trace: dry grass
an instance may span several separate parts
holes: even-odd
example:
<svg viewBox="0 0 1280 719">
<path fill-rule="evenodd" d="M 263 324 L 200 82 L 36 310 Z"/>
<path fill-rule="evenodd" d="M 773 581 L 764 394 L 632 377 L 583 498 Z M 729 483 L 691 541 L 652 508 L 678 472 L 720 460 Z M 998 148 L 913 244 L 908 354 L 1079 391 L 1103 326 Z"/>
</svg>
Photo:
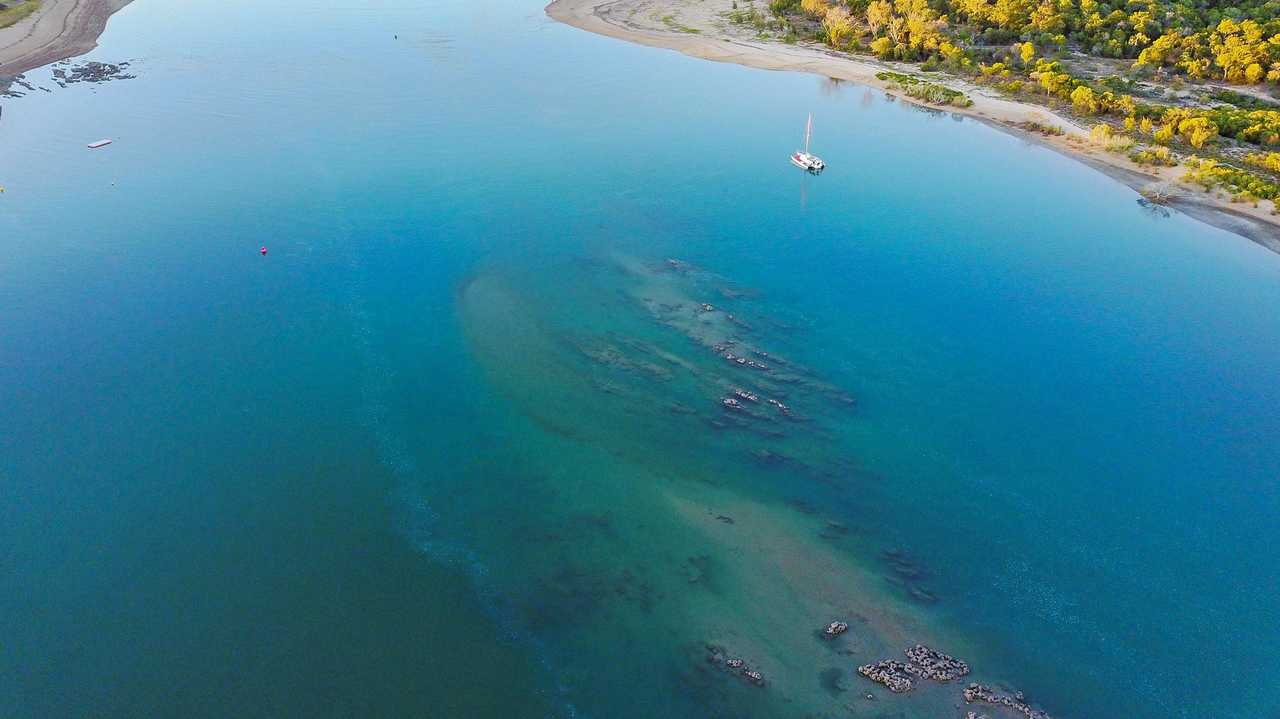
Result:
<svg viewBox="0 0 1280 719">
<path fill-rule="evenodd" d="M 40 0 L 26 0 L 26 1 L 6 8 L 0 11 L 0 28 L 4 28 L 9 27 L 17 23 L 39 9 L 41 2 Z"/>
</svg>

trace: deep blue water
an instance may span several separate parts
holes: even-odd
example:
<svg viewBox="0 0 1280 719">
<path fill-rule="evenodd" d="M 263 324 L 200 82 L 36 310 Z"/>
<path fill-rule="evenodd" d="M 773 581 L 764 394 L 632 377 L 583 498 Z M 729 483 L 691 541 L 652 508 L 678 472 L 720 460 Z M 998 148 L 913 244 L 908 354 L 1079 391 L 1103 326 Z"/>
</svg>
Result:
<svg viewBox="0 0 1280 719">
<path fill-rule="evenodd" d="M 910 109 L 857 86 L 702 61 L 591 35 L 547 21 L 538 3 L 262 4 L 138 0 L 115 17 L 91 59 L 133 62 L 134 80 L 57 89 L 43 69 L 27 77 L 54 90 L 5 101 L 0 137 L 0 439 L 0 716 L 657 716 L 946 715 L 944 690 L 867 702 L 852 666 L 886 656 L 904 626 L 967 657 L 979 678 L 1015 686 L 1056 717 L 1269 717 L 1280 711 L 1277 519 L 1280 508 L 1280 255 L 1181 216 L 1157 217 L 1137 206 L 1135 193 L 1077 164 L 976 123 Z M 722 305 L 751 326 L 742 335 L 807 367 L 813 382 L 791 396 L 814 421 L 774 438 L 707 425 L 720 415 L 707 391 L 727 371 L 685 320 L 645 303 L 660 294 Z M 709 641 L 734 642 L 772 678 L 765 690 L 698 669 Z M 845 656 L 797 640 L 843 600 L 867 615 Z M 881 577 L 884 548 L 905 548 L 922 568 L 928 603 Z M 812 179 L 785 163 L 811 110 L 828 172 Z M 855 411 L 821 404 L 817 381 L 856 396 Z M 731 507 L 737 523 L 700 525 L 693 506 Z M 604 355 L 620 347 L 648 358 L 676 357 L 665 371 Z M 762 446 L 799 458 L 783 469 L 749 461 Z M 844 694 L 823 690 L 820 670 L 840 670 Z M 818 537 L 822 520 L 853 527 L 845 538 Z M 699 268 L 688 276 L 662 269 L 673 256 Z"/>
</svg>

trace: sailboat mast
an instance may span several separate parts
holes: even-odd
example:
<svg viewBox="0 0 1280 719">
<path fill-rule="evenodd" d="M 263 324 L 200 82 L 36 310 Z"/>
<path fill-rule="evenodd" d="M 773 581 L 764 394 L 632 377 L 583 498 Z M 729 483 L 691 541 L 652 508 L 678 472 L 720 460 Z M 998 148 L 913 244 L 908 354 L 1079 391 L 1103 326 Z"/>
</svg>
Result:
<svg viewBox="0 0 1280 719">
<path fill-rule="evenodd" d="M 812 125 L 812 114 L 810 113 L 807 121 L 805 135 L 805 153 L 809 154 Z"/>
</svg>

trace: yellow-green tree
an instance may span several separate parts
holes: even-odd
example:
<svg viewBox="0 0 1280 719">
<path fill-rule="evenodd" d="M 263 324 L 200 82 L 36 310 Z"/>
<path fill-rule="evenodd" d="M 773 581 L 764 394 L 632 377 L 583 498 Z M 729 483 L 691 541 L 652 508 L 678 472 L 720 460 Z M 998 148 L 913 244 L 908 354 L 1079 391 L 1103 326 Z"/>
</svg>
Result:
<svg viewBox="0 0 1280 719">
<path fill-rule="evenodd" d="M 865 17 L 868 28 L 873 36 L 878 36 L 888 23 L 893 16 L 893 12 L 891 4 L 884 0 L 874 0 L 868 4 L 865 13 Z"/>
<path fill-rule="evenodd" d="M 1087 86 L 1081 85 L 1073 90 L 1070 95 L 1070 99 L 1075 110 L 1086 115 L 1092 115 L 1096 113 L 1098 109 L 1098 103 L 1092 90 Z"/>
<path fill-rule="evenodd" d="M 1280 153 L 1269 152 L 1267 153 L 1252 153 L 1245 156 L 1244 161 L 1249 164 L 1266 169 L 1272 172 L 1280 173 Z"/>
<path fill-rule="evenodd" d="M 802 12 L 816 19 L 824 19 L 828 8 L 827 0 L 801 0 L 800 4 Z"/>
<path fill-rule="evenodd" d="M 1219 129 L 1212 121 L 1205 117 L 1192 117 L 1180 121 L 1178 125 L 1178 131 L 1190 145 L 1198 149 L 1218 135 Z"/>
<path fill-rule="evenodd" d="M 1047 95 L 1064 95 L 1071 82 L 1071 77 L 1067 74 L 1049 70 L 1038 73 L 1038 80 L 1040 84 L 1045 90 Z"/>
<path fill-rule="evenodd" d="M 829 44 L 836 48 L 843 47 L 853 32 L 853 22 L 849 11 L 841 7 L 830 7 L 826 12 L 822 22 L 823 27 L 827 34 Z"/>
<path fill-rule="evenodd" d="M 1209 48 L 1213 58 L 1213 64 L 1221 69 L 1221 78 L 1229 82 L 1252 83 L 1261 81 L 1267 74 L 1265 68 L 1272 64 L 1271 53 L 1280 43 L 1280 36 L 1274 36 L 1269 40 L 1265 38 L 1262 26 L 1251 19 L 1238 23 L 1228 18 L 1222 20 L 1209 35 Z"/>
<path fill-rule="evenodd" d="M 1135 62 L 1135 66 L 1159 66 L 1172 64 L 1181 58 L 1183 34 L 1176 30 L 1172 30 L 1158 37 L 1140 52 Z"/>
<path fill-rule="evenodd" d="M 1030 15 L 1030 27 L 1040 33 L 1058 34 L 1063 32 L 1066 28 L 1066 20 L 1055 0 L 1041 0 L 1032 11 Z"/>
</svg>

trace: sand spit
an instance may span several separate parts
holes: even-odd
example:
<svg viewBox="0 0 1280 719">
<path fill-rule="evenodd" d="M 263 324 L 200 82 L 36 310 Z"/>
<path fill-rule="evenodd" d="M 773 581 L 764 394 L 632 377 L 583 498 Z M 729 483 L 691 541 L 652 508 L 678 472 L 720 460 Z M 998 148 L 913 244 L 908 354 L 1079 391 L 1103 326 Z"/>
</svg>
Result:
<svg viewBox="0 0 1280 719">
<path fill-rule="evenodd" d="M 12 78 L 31 69 L 83 54 L 94 48 L 111 15 L 128 4 L 132 0 L 45 0 L 41 8 L 17 24 L 0 30 L 0 85 L 5 85 Z"/>
</svg>

